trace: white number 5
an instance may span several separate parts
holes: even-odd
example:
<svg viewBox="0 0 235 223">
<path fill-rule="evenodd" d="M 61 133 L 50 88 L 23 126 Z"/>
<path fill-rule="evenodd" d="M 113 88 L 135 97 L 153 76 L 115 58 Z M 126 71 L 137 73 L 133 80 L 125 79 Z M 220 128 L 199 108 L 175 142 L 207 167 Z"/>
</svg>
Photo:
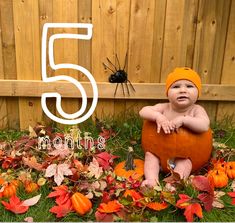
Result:
<svg viewBox="0 0 235 223">
<path fill-rule="evenodd" d="M 82 23 L 46 23 L 43 28 L 42 37 L 42 78 L 43 82 L 67 81 L 72 83 L 80 90 L 82 98 L 82 105 L 80 109 L 76 113 L 70 114 L 64 112 L 61 106 L 61 96 L 58 92 L 48 93 L 43 93 L 41 97 L 41 102 L 42 108 L 46 115 L 53 120 L 59 123 L 66 124 L 76 124 L 80 123 L 84 121 L 90 117 L 94 111 L 96 107 L 98 99 L 98 91 L 97 86 L 95 80 L 89 71 L 83 67 L 78 65 L 66 63 L 59 64 L 55 64 L 54 59 L 53 45 L 55 39 L 65 38 L 74 39 L 80 39 L 87 40 L 91 39 L 92 35 L 92 24 Z M 87 113 L 81 117 L 85 110 L 87 105 L 87 96 L 85 91 L 83 87 L 80 82 L 73 78 L 69 76 L 63 75 L 52 77 L 47 77 L 46 67 L 47 49 L 47 34 L 48 28 L 87 28 L 87 34 L 71 34 L 67 33 L 55 34 L 50 36 L 48 45 L 49 63 L 52 69 L 56 70 L 59 69 L 65 69 L 63 68 L 74 69 L 80 71 L 87 76 L 92 86 L 93 92 L 93 98 L 91 106 Z M 59 113 L 63 118 L 60 118 L 51 113 L 47 107 L 46 102 L 46 98 L 56 97 L 56 107 Z"/>
</svg>

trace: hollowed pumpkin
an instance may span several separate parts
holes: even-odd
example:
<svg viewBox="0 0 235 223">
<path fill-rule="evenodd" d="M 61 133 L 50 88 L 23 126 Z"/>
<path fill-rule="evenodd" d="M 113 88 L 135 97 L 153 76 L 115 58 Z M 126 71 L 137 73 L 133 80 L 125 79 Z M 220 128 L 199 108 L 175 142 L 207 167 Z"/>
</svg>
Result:
<svg viewBox="0 0 235 223">
<path fill-rule="evenodd" d="M 170 134 L 165 134 L 161 129 L 161 133 L 157 133 L 157 126 L 155 122 L 147 121 L 145 120 L 143 124 L 142 133 L 142 147 L 146 153 L 148 151 L 159 157 L 163 171 L 165 172 L 169 172 L 167 165 L 167 160 L 177 158 L 190 158 L 192 162 L 192 171 L 198 170 L 207 162 L 210 157 L 212 150 L 212 132 L 210 129 L 206 132 L 200 133 L 195 133 L 185 128 L 181 127 L 178 132 L 174 132 Z"/>
</svg>

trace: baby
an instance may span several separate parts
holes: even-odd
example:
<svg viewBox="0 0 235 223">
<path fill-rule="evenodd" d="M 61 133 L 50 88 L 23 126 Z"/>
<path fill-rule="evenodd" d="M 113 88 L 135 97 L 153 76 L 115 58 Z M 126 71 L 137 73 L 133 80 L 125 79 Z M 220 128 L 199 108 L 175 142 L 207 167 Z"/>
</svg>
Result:
<svg viewBox="0 0 235 223">
<path fill-rule="evenodd" d="M 169 102 L 167 103 L 160 103 L 153 106 L 149 106 L 143 107 L 139 113 L 142 118 L 151 121 L 156 122 L 158 134 L 162 129 L 165 134 L 170 134 L 175 131 L 177 132 L 180 127 L 183 126 L 194 132 L 199 133 L 205 132 L 209 129 L 210 121 L 205 109 L 199 105 L 195 104 L 201 93 L 201 80 L 198 74 L 190 68 L 176 68 L 173 72 L 168 75 L 166 82 L 166 92 Z M 159 158 L 150 152 L 145 152 L 145 160 L 144 169 L 145 179 L 142 184 L 142 186 L 148 185 L 149 186 L 154 186 L 158 184 L 159 178 L 160 162 Z M 181 179 L 186 178 L 190 175 L 192 168 L 192 163 L 190 159 L 182 158 L 176 158 L 174 171 L 179 174 Z"/>
</svg>

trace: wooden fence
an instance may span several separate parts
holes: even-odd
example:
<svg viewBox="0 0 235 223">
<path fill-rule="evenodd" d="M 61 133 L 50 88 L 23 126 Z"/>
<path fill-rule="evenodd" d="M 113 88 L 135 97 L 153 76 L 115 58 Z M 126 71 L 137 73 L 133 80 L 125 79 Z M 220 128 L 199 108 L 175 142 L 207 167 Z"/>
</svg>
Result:
<svg viewBox="0 0 235 223">
<path fill-rule="evenodd" d="M 41 71 L 41 40 L 42 28 L 45 23 L 93 23 L 93 35 L 90 41 L 65 39 L 55 41 L 54 52 L 56 63 L 71 63 L 81 65 L 91 72 L 98 84 L 99 96 L 97 107 L 93 115 L 101 118 L 108 115 L 117 116 L 132 109 L 136 113 L 143 105 L 154 104 L 165 99 L 164 90 L 164 82 L 168 73 L 176 67 L 181 66 L 193 67 L 201 76 L 203 84 L 203 93 L 199 103 L 203 105 L 209 114 L 211 120 L 221 119 L 227 114 L 234 114 L 235 105 L 235 0 L 113 0 L 0 0 L 0 122 L 0 128 L 18 128 L 25 129 L 30 125 L 34 126 L 36 122 L 52 123 L 42 112 L 40 98 L 42 93 L 56 91 L 63 95 L 63 109 L 70 114 L 77 111 L 81 104 L 80 93 L 68 83 L 56 83 L 50 84 L 42 82 Z M 121 86 L 119 86 L 116 98 L 114 94 L 116 84 L 107 83 L 111 72 L 103 67 L 103 62 L 107 64 L 106 56 L 118 67 L 115 57 L 117 53 L 122 68 L 124 66 L 126 52 L 128 52 L 126 71 L 129 79 L 134 85 L 136 92 L 130 91 L 130 96 L 123 96 Z M 90 85 L 84 75 L 71 69 L 52 70 L 48 64 L 47 69 L 48 76 L 52 76 L 64 74 L 75 78 L 83 83 L 89 97 L 91 97 Z M 49 35 L 57 33 L 83 33 L 83 30 L 55 28 L 48 31 Z M 56 115 L 55 100 L 51 99 L 47 101 L 49 109 Z"/>
</svg>

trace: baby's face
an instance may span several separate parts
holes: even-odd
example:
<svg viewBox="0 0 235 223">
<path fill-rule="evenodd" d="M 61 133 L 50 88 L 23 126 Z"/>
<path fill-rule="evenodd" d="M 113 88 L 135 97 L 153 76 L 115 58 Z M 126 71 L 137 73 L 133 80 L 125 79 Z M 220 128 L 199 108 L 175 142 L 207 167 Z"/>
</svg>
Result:
<svg viewBox="0 0 235 223">
<path fill-rule="evenodd" d="M 198 97 L 198 90 L 196 86 L 190 81 L 186 80 L 181 80 L 174 82 L 170 87 L 168 91 L 168 97 L 169 101 L 177 107 L 181 108 L 186 107 L 188 107 L 196 102 Z"/>
</svg>

